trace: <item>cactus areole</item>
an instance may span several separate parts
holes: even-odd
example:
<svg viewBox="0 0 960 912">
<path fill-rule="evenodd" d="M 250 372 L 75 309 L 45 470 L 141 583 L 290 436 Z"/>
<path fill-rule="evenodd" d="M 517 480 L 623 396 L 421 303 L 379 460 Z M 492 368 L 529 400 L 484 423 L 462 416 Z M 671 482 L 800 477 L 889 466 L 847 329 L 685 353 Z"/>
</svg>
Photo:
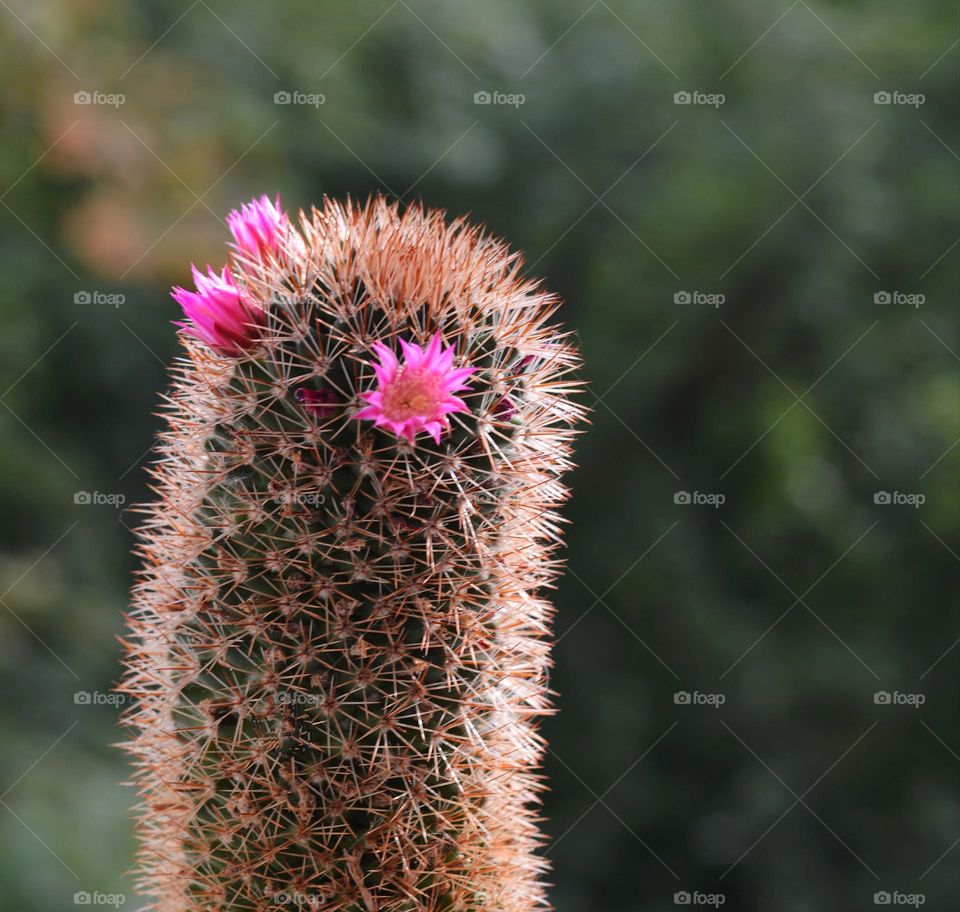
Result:
<svg viewBox="0 0 960 912">
<path fill-rule="evenodd" d="M 547 909 L 538 815 L 543 745 L 536 722 L 550 707 L 548 684 L 552 608 L 543 593 L 559 571 L 561 480 L 583 408 L 571 400 L 579 358 L 568 337 L 549 322 L 559 300 L 520 274 L 521 257 L 478 227 L 415 207 L 403 210 L 377 197 L 363 206 L 329 201 L 294 220 L 265 196 L 230 214 L 231 252 L 223 268 L 194 271 L 195 290 L 176 289 L 184 354 L 176 362 L 152 479 L 157 502 L 144 508 L 139 549 L 143 562 L 129 615 L 125 679 L 135 784 L 139 787 L 140 886 L 154 912 L 263 912 L 292 909 L 338 912 L 522 912 Z"/>
</svg>

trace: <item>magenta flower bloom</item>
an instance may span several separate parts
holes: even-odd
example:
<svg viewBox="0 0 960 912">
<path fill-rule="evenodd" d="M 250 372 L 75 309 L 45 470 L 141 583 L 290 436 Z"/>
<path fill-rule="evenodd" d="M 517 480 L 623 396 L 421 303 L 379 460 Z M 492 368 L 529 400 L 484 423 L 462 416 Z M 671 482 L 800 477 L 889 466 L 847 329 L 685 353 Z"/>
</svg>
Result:
<svg viewBox="0 0 960 912">
<path fill-rule="evenodd" d="M 239 355 L 254 343 L 266 318 L 263 310 L 249 299 L 242 289 L 238 287 L 227 265 L 219 275 L 210 266 L 206 276 L 193 265 L 192 270 L 196 291 L 188 291 L 178 286 L 170 294 L 182 308 L 189 322 L 175 323 L 182 331 L 202 341 L 219 353 L 232 356 Z"/>
<path fill-rule="evenodd" d="M 466 403 L 453 393 L 468 389 L 465 379 L 476 370 L 471 367 L 453 368 L 454 347 L 441 348 L 440 334 L 436 332 L 424 350 L 415 344 L 399 341 L 405 361 L 402 366 L 392 350 L 380 342 L 373 343 L 381 363 L 372 365 L 379 384 L 377 390 L 360 393 L 367 405 L 355 418 L 373 420 L 376 426 L 384 427 L 412 444 L 417 433 L 426 430 L 438 444 L 442 432 L 450 428 L 447 414 L 470 411 Z"/>
<path fill-rule="evenodd" d="M 277 252 L 288 231 L 288 215 L 280 209 L 280 200 L 278 194 L 275 204 L 265 195 L 241 206 L 240 210 L 232 210 L 225 219 L 235 241 L 235 247 L 241 253 L 251 257 L 257 257 L 267 253 Z"/>
<path fill-rule="evenodd" d="M 306 387 L 300 387 L 295 390 L 295 397 L 298 402 L 302 403 L 305 410 L 318 417 L 326 418 L 336 414 L 339 402 L 338 397 L 329 389 L 313 390 Z"/>
</svg>

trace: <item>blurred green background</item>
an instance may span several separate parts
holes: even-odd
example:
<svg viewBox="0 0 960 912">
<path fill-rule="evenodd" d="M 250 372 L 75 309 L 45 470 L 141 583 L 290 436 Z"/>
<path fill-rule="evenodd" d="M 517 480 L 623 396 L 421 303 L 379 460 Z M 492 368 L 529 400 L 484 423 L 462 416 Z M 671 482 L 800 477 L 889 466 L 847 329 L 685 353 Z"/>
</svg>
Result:
<svg viewBox="0 0 960 912">
<path fill-rule="evenodd" d="M 383 192 L 472 215 L 527 252 L 530 270 L 567 299 L 563 318 L 581 337 L 594 424 L 581 442 L 569 510 L 569 570 L 559 585 L 555 685 L 561 712 L 544 725 L 551 744 L 546 825 L 558 912 L 645 912 L 706 903 L 718 893 L 732 910 L 866 909 L 887 894 L 923 894 L 928 910 L 959 907 L 960 778 L 958 572 L 960 217 L 957 4 L 943 2 L 588 0 L 307 3 L 4 0 L 0 5 L 0 315 L 0 504 L 0 740 L 0 905 L 25 912 L 75 908 L 75 893 L 121 895 L 132 910 L 130 792 L 110 692 L 119 675 L 121 619 L 133 565 L 127 505 L 148 498 L 145 473 L 166 366 L 177 350 L 169 286 L 187 279 L 189 264 L 223 261 L 226 211 L 255 194 L 279 192 L 291 210 L 330 195 Z"/>
</svg>

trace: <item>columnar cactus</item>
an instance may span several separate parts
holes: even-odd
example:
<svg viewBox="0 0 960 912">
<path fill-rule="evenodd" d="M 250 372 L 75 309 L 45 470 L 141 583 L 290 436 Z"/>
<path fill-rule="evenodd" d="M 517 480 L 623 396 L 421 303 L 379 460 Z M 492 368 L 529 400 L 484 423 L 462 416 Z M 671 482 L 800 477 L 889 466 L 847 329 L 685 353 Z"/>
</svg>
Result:
<svg viewBox="0 0 960 912">
<path fill-rule="evenodd" d="M 293 222 L 266 196 L 229 215 L 233 251 L 222 271 L 194 272 L 196 290 L 173 289 L 186 314 L 157 462 L 151 470 L 157 502 L 145 508 L 140 550 L 145 565 L 135 586 L 126 661 L 134 777 L 139 789 L 140 886 L 156 912 L 255 912 L 299 908 L 349 912 L 522 912 L 546 907 L 537 812 L 543 744 L 535 719 L 549 709 L 547 682 L 552 608 L 541 593 L 556 577 L 564 471 L 582 408 L 570 400 L 578 357 L 566 336 L 548 323 L 559 301 L 520 275 L 520 256 L 465 221 L 376 199 L 364 206 L 330 202 Z"/>
</svg>

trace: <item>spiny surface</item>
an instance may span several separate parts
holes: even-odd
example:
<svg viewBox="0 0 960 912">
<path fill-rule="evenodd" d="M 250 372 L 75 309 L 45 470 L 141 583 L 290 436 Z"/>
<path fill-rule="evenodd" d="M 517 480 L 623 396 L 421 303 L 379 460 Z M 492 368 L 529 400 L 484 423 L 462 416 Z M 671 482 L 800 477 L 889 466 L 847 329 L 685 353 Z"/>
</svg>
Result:
<svg viewBox="0 0 960 912">
<path fill-rule="evenodd" d="M 581 408 L 570 400 L 578 358 L 567 338 L 548 322 L 559 302 L 519 275 L 520 257 L 476 228 L 415 207 L 404 211 L 377 198 L 364 206 L 329 202 L 301 218 L 276 252 L 233 254 L 235 282 L 264 313 L 254 346 L 230 357 L 187 335 L 164 409 L 168 423 L 152 473 L 157 501 L 144 509 L 140 550 L 144 565 L 133 594 L 124 691 L 131 696 L 129 748 L 139 789 L 140 885 L 155 912 L 255 912 L 299 908 L 352 912 L 522 912 L 546 908 L 537 811 L 542 747 L 535 719 L 549 709 L 547 678 L 552 609 L 541 593 L 556 577 L 564 473 Z M 411 442 L 357 417 L 375 384 L 376 345 L 427 344 L 436 333 L 454 350 L 456 368 L 475 368 L 439 443 L 424 433 Z"/>
</svg>

